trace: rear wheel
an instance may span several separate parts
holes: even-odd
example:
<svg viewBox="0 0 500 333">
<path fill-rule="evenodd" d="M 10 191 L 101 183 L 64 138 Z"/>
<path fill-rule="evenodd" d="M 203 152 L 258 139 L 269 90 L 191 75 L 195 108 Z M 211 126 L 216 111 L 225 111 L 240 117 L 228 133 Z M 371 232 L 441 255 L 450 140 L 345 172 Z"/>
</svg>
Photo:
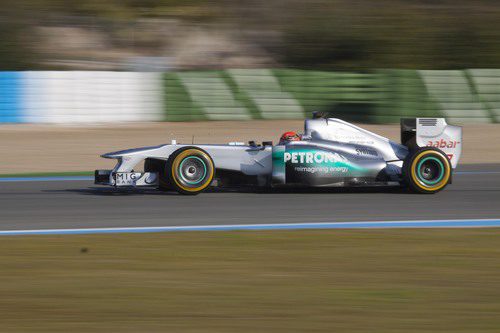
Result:
<svg viewBox="0 0 500 333">
<path fill-rule="evenodd" d="M 452 173 L 451 163 L 445 154 L 440 149 L 429 147 L 423 147 L 411 152 L 404 162 L 403 169 L 403 176 L 406 183 L 412 191 L 420 193 L 435 193 L 443 189 L 450 181 Z"/>
<path fill-rule="evenodd" d="M 173 153 L 169 159 L 165 170 L 168 175 L 170 183 L 173 189 L 182 194 L 193 195 L 199 194 L 209 186 L 213 179 L 215 171 L 214 163 L 208 153 L 201 149 L 193 147 L 186 147 L 180 149 Z"/>
</svg>

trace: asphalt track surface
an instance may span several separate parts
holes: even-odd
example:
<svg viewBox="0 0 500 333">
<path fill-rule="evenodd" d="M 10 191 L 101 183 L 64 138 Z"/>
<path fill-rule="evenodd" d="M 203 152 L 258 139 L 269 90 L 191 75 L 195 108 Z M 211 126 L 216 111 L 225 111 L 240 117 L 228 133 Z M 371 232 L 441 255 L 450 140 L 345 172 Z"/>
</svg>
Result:
<svg viewBox="0 0 500 333">
<path fill-rule="evenodd" d="M 287 223 L 368 221 L 436 220 L 449 219 L 500 219 L 500 164 L 491 165 L 468 165 L 459 167 L 451 185 L 436 195 L 426 195 L 411 194 L 397 189 L 367 189 L 314 191 L 304 190 L 270 191 L 266 192 L 250 190 L 230 191 L 216 190 L 196 196 L 184 196 L 150 190 L 121 190 L 95 185 L 90 181 L 52 181 L 0 182 L 0 230 L 98 228 L 174 226 Z"/>
</svg>

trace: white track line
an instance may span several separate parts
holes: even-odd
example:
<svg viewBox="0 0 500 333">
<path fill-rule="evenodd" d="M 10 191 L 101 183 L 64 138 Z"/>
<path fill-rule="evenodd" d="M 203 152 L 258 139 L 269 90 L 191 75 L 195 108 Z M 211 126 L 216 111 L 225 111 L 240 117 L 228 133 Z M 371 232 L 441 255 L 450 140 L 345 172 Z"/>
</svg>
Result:
<svg viewBox="0 0 500 333">
<path fill-rule="evenodd" d="M 250 230 L 293 230 L 316 229 L 386 229 L 409 228 L 477 228 L 500 227 L 500 219 L 457 219 L 452 220 L 384 221 L 337 222 L 305 223 L 295 223 L 253 224 L 211 225 L 179 226 L 137 227 L 94 228 L 56 229 L 9 230 L 0 231 L 0 236 L 27 235 L 59 235 L 82 234 L 130 233 L 176 232 L 185 231 L 227 231 Z"/>
</svg>

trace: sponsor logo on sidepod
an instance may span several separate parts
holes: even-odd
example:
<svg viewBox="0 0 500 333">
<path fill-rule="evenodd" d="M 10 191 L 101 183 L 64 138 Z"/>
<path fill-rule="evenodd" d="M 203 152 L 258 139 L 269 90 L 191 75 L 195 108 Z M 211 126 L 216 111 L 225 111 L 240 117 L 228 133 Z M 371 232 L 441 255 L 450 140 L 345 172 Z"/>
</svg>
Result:
<svg viewBox="0 0 500 333">
<path fill-rule="evenodd" d="M 304 164 L 302 163 L 310 164 L 317 163 L 315 164 L 328 163 L 332 163 L 339 162 L 344 160 L 341 156 L 335 153 L 316 151 L 318 152 L 284 152 L 284 163 L 289 162 L 293 164 L 299 163 Z"/>
</svg>

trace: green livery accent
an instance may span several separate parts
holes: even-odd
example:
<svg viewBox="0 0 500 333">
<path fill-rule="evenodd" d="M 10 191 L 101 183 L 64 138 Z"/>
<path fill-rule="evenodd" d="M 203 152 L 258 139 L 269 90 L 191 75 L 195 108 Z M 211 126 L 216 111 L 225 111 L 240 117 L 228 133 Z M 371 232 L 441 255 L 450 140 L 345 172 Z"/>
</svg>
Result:
<svg viewBox="0 0 500 333">
<path fill-rule="evenodd" d="M 285 164 L 284 160 L 285 146 L 273 146 L 272 151 L 272 184 L 285 184 L 286 180 L 286 171 Z"/>
<path fill-rule="evenodd" d="M 341 168 L 347 168 L 350 174 L 352 171 L 363 172 L 367 170 L 348 161 L 341 155 L 337 153 L 325 150 L 317 149 L 294 149 L 283 153 L 281 163 L 286 164 L 286 162 L 303 166 L 319 166 Z M 275 163 L 275 158 L 273 152 L 273 163 Z M 286 155 L 290 153 L 290 156 Z"/>
<path fill-rule="evenodd" d="M 277 185 L 282 184 L 299 184 L 313 186 L 320 186 L 333 183 L 345 178 L 362 177 L 368 176 L 372 170 L 362 167 L 351 162 L 344 156 L 336 152 L 325 149 L 308 147 L 286 146 L 282 145 L 273 147 L 272 157 L 273 167 L 272 176 L 273 184 Z"/>
<path fill-rule="evenodd" d="M 274 146 L 273 149 L 272 153 L 273 167 L 284 167 L 285 165 L 284 159 L 285 147 L 283 146 Z"/>
</svg>

